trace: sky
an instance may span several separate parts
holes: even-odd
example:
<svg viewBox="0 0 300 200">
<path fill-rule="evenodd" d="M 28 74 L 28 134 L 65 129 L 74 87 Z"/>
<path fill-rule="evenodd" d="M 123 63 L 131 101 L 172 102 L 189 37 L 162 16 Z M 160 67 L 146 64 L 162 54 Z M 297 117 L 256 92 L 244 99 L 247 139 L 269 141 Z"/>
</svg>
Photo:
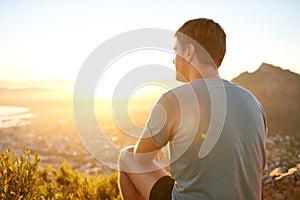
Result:
<svg viewBox="0 0 300 200">
<path fill-rule="evenodd" d="M 202 17 L 210 18 L 219 23 L 224 29 L 227 35 L 227 51 L 220 72 L 221 76 L 229 80 L 246 71 L 253 72 L 264 62 L 300 73 L 300 28 L 299 24 L 300 16 L 300 1 L 294 0 L 263 0 L 243 1 L 189 0 L 157 1 L 133 0 L 129 1 L 75 0 L 34 0 L 12 0 L 8 1 L 0 0 L 0 81 L 49 80 L 75 80 L 82 65 L 89 55 L 95 48 L 114 36 L 127 31 L 142 28 L 161 28 L 176 31 L 186 20 Z M 171 61 L 169 67 L 173 67 Z"/>
</svg>

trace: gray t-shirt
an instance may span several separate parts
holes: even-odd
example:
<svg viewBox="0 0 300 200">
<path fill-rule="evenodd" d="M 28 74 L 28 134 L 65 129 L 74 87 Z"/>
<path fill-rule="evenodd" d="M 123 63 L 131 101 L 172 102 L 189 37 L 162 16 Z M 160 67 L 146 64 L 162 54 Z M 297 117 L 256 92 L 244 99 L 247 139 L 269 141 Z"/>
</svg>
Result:
<svg viewBox="0 0 300 200">
<path fill-rule="evenodd" d="M 265 163 L 265 143 L 267 130 L 265 114 L 263 108 L 255 97 L 248 91 L 228 81 L 220 79 L 206 79 L 194 81 L 169 91 L 162 96 L 154 107 L 147 122 L 146 129 L 157 146 L 161 147 L 169 143 L 170 157 L 170 166 L 171 174 L 176 181 L 172 193 L 172 199 L 186 199 L 190 200 L 197 199 L 240 199 L 261 199 L 262 173 Z"/>
</svg>

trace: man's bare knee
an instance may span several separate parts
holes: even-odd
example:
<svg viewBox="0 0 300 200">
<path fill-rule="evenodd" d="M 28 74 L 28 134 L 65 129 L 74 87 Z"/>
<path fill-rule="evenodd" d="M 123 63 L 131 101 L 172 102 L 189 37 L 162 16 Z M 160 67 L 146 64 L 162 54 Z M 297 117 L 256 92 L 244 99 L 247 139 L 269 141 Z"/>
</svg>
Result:
<svg viewBox="0 0 300 200">
<path fill-rule="evenodd" d="M 134 148 L 133 146 L 129 146 L 121 151 L 119 158 L 119 171 L 126 173 L 133 173 L 137 174 L 138 173 L 147 173 L 162 169 L 162 167 L 161 166 L 153 162 L 154 161 L 148 162 L 141 162 L 145 156 L 151 156 L 152 153 L 148 153 L 143 155 L 134 155 Z"/>
</svg>

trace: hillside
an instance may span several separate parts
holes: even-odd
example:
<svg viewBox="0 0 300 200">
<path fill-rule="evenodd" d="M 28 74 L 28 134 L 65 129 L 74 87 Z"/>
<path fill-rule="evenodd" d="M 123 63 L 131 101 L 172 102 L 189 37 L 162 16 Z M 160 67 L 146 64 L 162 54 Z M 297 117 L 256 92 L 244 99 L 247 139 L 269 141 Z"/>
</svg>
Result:
<svg viewBox="0 0 300 200">
<path fill-rule="evenodd" d="M 246 72 L 233 79 L 232 82 L 236 83 L 252 92 L 262 104 L 267 114 L 267 118 L 269 131 L 270 134 L 275 133 L 282 133 L 295 136 L 300 136 L 300 75 L 295 73 L 288 70 L 284 70 L 279 67 L 274 66 L 269 64 L 263 63 L 259 68 L 259 69 L 252 73 Z"/>
</svg>

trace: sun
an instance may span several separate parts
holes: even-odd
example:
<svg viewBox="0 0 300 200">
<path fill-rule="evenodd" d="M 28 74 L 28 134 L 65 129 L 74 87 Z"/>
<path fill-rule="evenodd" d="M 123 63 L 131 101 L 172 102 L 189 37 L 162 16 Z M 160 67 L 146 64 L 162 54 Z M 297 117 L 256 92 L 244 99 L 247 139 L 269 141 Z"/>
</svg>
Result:
<svg viewBox="0 0 300 200">
<path fill-rule="evenodd" d="M 170 80 L 175 80 L 175 71 L 173 68 L 173 61 L 174 55 L 168 52 L 160 50 L 136 50 L 138 51 L 133 51 L 119 58 L 106 67 L 105 72 L 99 77 L 98 82 L 97 88 L 95 94 L 96 98 L 102 98 L 111 99 L 118 86 L 120 86 L 120 82 L 124 80 L 127 77 L 131 76 L 134 77 L 123 84 L 133 84 L 132 81 L 142 82 L 147 79 L 148 74 L 147 73 L 135 75 L 137 69 L 147 65 L 158 65 L 170 69 L 170 73 L 161 78 L 165 80 L 156 80 L 152 85 L 159 85 L 161 81 Z M 152 87 L 140 88 L 140 85 L 136 84 L 131 90 L 130 93 L 134 93 L 137 92 L 137 94 L 145 93 L 146 90 L 150 90 L 147 92 L 152 92 L 157 90 L 157 87 Z M 153 71 L 159 78 L 159 68 L 157 71 Z M 117 98 L 122 98 L 122 96 L 117 96 Z"/>
</svg>

